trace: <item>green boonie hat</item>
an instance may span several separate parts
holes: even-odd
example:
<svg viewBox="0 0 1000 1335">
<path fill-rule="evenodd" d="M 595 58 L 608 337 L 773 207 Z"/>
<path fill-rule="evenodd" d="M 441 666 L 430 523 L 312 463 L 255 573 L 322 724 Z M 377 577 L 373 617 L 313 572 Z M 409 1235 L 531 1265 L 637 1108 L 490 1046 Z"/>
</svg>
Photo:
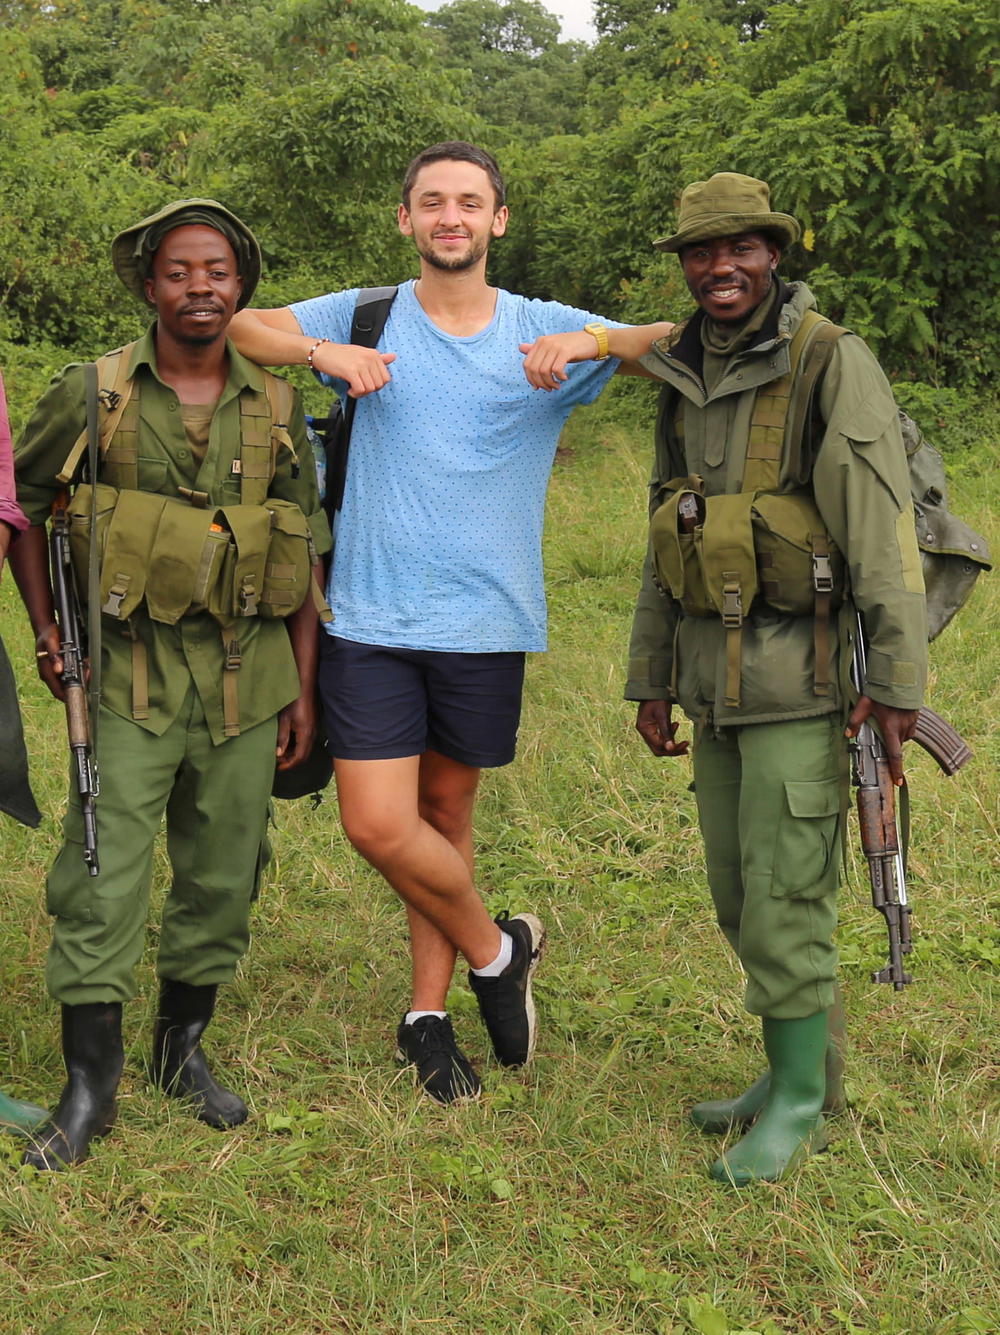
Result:
<svg viewBox="0 0 1000 1335">
<path fill-rule="evenodd" d="M 249 303 L 261 276 L 262 260 L 260 246 L 251 230 L 235 215 L 215 200 L 196 198 L 176 201 L 119 233 L 111 243 L 111 257 L 115 272 L 129 291 L 148 305 L 144 288 L 145 280 L 150 276 L 152 260 L 164 237 L 177 227 L 191 225 L 207 225 L 220 232 L 231 243 L 243 283 L 236 309 L 241 309 Z"/>
<path fill-rule="evenodd" d="M 764 181 L 737 173 L 721 172 L 713 175 L 706 181 L 698 181 L 686 187 L 681 194 L 676 234 L 653 242 L 654 248 L 675 253 L 687 244 L 754 231 L 773 233 L 785 247 L 800 237 L 800 225 L 789 215 L 771 212 L 769 187 Z"/>
</svg>

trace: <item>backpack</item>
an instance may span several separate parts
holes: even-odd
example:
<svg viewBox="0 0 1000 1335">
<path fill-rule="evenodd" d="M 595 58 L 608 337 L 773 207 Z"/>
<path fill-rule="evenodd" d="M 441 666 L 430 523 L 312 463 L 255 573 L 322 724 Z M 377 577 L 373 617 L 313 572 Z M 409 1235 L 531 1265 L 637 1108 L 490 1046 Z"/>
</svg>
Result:
<svg viewBox="0 0 1000 1335">
<path fill-rule="evenodd" d="M 992 569 L 987 541 L 948 510 L 947 489 L 943 459 L 940 453 L 926 441 L 916 423 L 900 410 L 900 423 L 908 460 L 911 491 L 915 514 L 917 539 L 921 554 L 927 601 L 928 639 L 933 640 L 965 604 L 980 573 Z"/>
<path fill-rule="evenodd" d="M 346 394 L 343 399 L 334 396 L 327 418 L 307 418 L 307 422 L 322 446 L 325 469 L 325 487 L 323 505 L 332 529 L 336 513 L 342 508 L 350 440 L 357 400 Z M 352 319 L 350 343 L 374 349 L 380 338 L 398 289 L 396 285 L 361 289 L 358 294 Z"/>
</svg>

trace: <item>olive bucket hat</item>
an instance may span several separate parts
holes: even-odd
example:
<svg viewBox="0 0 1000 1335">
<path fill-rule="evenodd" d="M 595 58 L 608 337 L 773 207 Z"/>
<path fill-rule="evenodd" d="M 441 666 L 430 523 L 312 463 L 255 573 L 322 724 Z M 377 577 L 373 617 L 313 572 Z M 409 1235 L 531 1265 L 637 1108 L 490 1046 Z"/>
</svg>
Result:
<svg viewBox="0 0 1000 1335">
<path fill-rule="evenodd" d="M 691 243 L 754 231 L 765 232 L 774 236 L 783 248 L 800 238 L 800 226 L 791 215 L 771 212 L 769 187 L 764 181 L 737 173 L 719 172 L 704 181 L 697 181 L 687 186 L 681 194 L 675 234 L 655 241 L 654 248 L 675 253 Z"/>
<path fill-rule="evenodd" d="M 243 281 L 237 309 L 241 309 L 248 304 L 260 279 L 262 263 L 260 247 L 253 233 L 239 218 L 216 201 L 209 199 L 196 198 L 176 201 L 119 233 L 111 243 L 111 256 L 114 270 L 128 290 L 140 300 L 146 302 L 145 281 L 150 276 L 153 258 L 164 237 L 175 228 L 190 225 L 206 225 L 218 231 L 230 242 L 237 260 L 238 271 Z"/>
</svg>

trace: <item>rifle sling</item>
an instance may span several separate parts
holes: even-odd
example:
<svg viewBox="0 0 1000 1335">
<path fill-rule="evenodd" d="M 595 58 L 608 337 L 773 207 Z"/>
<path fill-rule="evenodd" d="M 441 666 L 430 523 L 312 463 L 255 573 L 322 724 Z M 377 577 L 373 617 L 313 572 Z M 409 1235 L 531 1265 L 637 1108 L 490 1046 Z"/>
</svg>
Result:
<svg viewBox="0 0 1000 1335">
<path fill-rule="evenodd" d="M 87 650 L 90 666 L 88 689 L 92 754 L 96 755 L 98 717 L 101 689 L 101 639 L 100 572 L 97 545 L 97 486 L 99 455 L 98 405 L 98 371 L 95 363 L 87 363 L 84 368 L 88 443 L 88 464 L 91 487 L 90 542 L 88 570 Z"/>
</svg>

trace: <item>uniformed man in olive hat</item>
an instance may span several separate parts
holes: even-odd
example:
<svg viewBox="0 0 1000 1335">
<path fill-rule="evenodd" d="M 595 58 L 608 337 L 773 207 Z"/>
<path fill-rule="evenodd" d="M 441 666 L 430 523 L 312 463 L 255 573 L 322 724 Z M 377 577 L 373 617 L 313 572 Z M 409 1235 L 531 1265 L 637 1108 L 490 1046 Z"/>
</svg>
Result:
<svg viewBox="0 0 1000 1335">
<path fill-rule="evenodd" d="M 308 754 L 313 730 L 317 615 L 312 593 L 317 556 L 331 545 L 299 404 L 291 388 L 241 357 L 226 338 L 232 314 L 248 302 L 260 276 L 260 249 L 250 229 L 215 200 L 176 202 L 122 232 L 112 243 L 112 264 L 125 285 L 155 312 L 155 323 L 138 342 L 99 360 L 101 446 L 95 494 L 88 484 L 84 365 L 67 366 L 40 400 L 15 449 L 19 500 L 31 522 L 11 561 L 37 637 L 41 677 L 58 698 L 62 665 L 46 559 L 44 524 L 63 478 L 78 484 L 69 510 L 84 537 L 78 583 L 85 589 L 89 528 L 96 510 L 101 538 L 101 700 L 97 721 L 99 874 L 91 876 L 81 854 L 81 811 L 71 792 L 62 846 L 47 880 L 48 907 L 55 920 L 47 970 L 50 993 L 62 1004 L 63 1047 L 68 1079 L 57 1107 L 25 1159 L 39 1169 L 59 1168 L 86 1158 L 91 1141 L 111 1129 L 123 1060 L 122 1007 L 135 993 L 133 968 L 141 955 L 156 833 L 164 813 L 173 875 L 162 918 L 157 964 L 161 987 L 152 1058 L 153 1079 L 169 1094 L 186 1098 L 199 1119 L 219 1128 L 236 1126 L 248 1116 L 244 1101 L 215 1081 L 199 1045 L 221 984 L 230 981 L 249 941 L 249 907 L 255 892 L 275 763 L 291 766 Z"/>
<path fill-rule="evenodd" d="M 651 544 L 633 627 L 626 697 L 640 702 L 636 727 L 655 756 L 687 754 L 671 711 L 677 703 L 694 723 L 694 784 L 716 917 L 746 974 L 746 1007 L 761 1020 L 768 1071 L 740 1097 L 697 1105 L 691 1117 L 703 1132 L 746 1132 L 711 1166 L 712 1177 L 736 1185 L 781 1178 L 828 1139 L 821 1115 L 843 1105 L 833 936 L 847 776 L 844 736 L 873 714 L 885 739 L 894 779 L 902 783 L 901 745 L 912 733 L 926 678 L 926 629 L 922 578 L 897 410 L 886 378 L 862 340 L 820 318 L 805 283 L 785 283 L 776 273 L 783 250 L 800 236 L 796 219 L 772 209 L 766 182 L 724 171 L 683 190 L 675 232 L 655 245 L 677 255 L 697 310 L 640 360 L 662 383 L 651 497 Z M 869 642 L 867 682 L 852 710 L 846 660 L 850 601 L 862 612 Z"/>
</svg>

